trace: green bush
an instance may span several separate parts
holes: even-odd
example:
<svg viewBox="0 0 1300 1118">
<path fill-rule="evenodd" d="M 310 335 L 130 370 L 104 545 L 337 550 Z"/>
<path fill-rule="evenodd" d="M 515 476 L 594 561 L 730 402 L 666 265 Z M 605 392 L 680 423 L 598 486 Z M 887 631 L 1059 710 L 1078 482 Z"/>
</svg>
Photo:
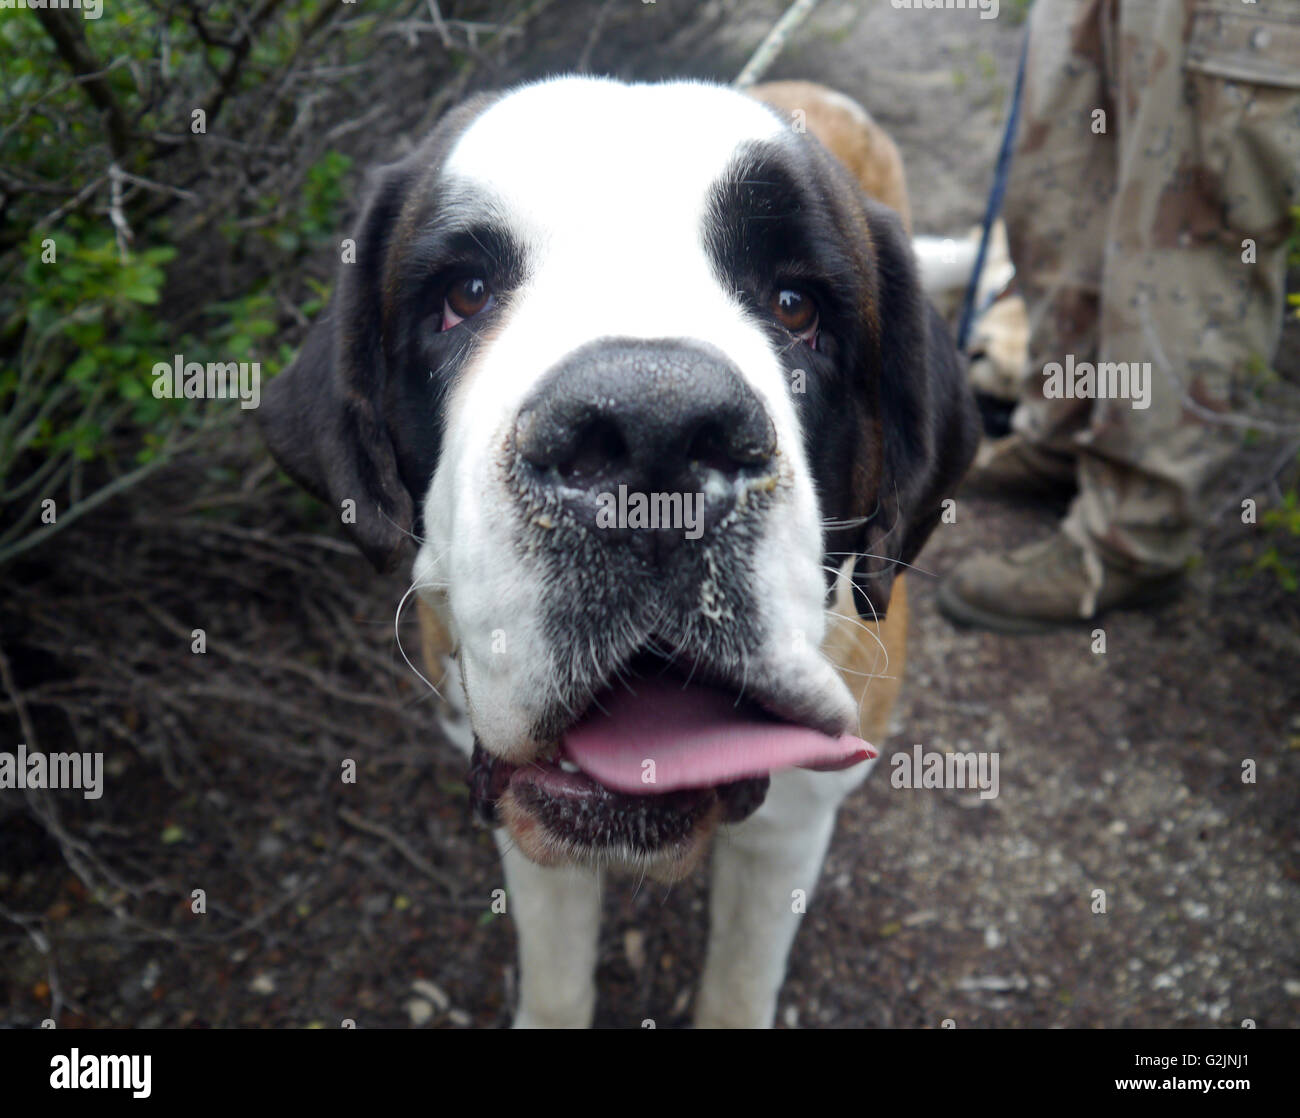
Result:
<svg viewBox="0 0 1300 1118">
<path fill-rule="evenodd" d="M 1300 574 L 1294 565 L 1294 561 L 1283 554 L 1283 546 L 1289 547 L 1293 555 L 1300 543 L 1300 497 L 1294 488 L 1285 493 L 1282 505 L 1265 511 L 1260 518 L 1260 523 L 1275 535 L 1275 541 L 1268 544 L 1264 551 L 1255 561 L 1254 570 L 1271 573 L 1286 591 L 1293 594 L 1300 593 Z"/>
<path fill-rule="evenodd" d="M 357 8 L 329 0 L 260 0 L 252 5 L 216 0 L 144 1 L 127 5 L 104 4 L 102 19 L 84 21 L 76 10 L 6 12 L 0 22 L 0 94 L 6 103 L 0 153 L 0 566 L 167 463 L 216 427 L 240 416 L 238 403 L 155 398 L 152 368 L 180 353 L 186 362 L 258 362 L 263 379 L 273 375 L 293 353 L 285 335 L 319 310 L 327 293 L 300 265 L 337 233 L 353 163 L 306 130 L 290 154 L 280 149 L 301 108 L 292 97 L 266 94 L 310 50 L 335 64 L 362 52 L 376 20 L 415 8 L 415 0 L 372 0 Z M 190 130 L 195 107 L 205 111 L 206 133 Z M 329 28 L 347 19 L 349 48 Z"/>
</svg>

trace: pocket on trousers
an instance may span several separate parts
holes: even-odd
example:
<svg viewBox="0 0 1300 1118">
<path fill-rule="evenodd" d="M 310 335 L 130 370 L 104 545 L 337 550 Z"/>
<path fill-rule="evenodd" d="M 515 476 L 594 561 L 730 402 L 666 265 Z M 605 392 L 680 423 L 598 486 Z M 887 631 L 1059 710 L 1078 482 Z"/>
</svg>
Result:
<svg viewBox="0 0 1300 1118">
<path fill-rule="evenodd" d="M 1234 232 L 1257 239 L 1261 247 L 1279 244 L 1290 232 L 1290 207 L 1300 203 L 1300 4 L 1288 11 L 1268 10 L 1261 13 L 1242 11 L 1236 0 L 1201 4 L 1195 11 L 1183 67 L 1195 105 L 1198 156 L 1203 183 L 1221 209 L 1224 222 Z"/>
</svg>

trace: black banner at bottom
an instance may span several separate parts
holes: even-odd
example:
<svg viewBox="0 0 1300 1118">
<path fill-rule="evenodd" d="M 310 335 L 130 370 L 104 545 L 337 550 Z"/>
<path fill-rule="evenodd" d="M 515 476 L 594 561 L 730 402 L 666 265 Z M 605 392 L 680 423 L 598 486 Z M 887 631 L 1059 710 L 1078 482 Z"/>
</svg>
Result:
<svg viewBox="0 0 1300 1118">
<path fill-rule="evenodd" d="M 621 1086 L 678 1093 L 684 1071 L 701 1086 L 711 1083 L 731 1095 L 755 1089 L 768 1105 L 782 1094 L 805 1103 L 826 1091 L 862 1093 L 865 1106 L 876 1089 L 884 1100 L 902 1090 L 922 1105 L 982 1097 L 988 1102 L 1107 1101 L 1126 1096 L 1187 1102 L 1199 1098 L 1218 1106 L 1248 1101 L 1253 1107 L 1294 1098 L 1282 1082 L 1295 1063 L 1295 1033 L 1267 1031 L 1040 1031 L 784 1032 L 741 1036 L 645 1029 L 642 1034 L 594 1033 L 583 1037 L 512 1033 L 495 1036 L 453 1031 L 403 1033 L 344 1028 L 335 1032 L 99 1032 L 42 1030 L 0 1032 L 0 1083 L 8 1112 L 65 1101 L 91 1106 L 110 1097 L 137 1103 L 239 1103 L 278 1094 L 300 1104 L 372 1106 L 391 1096 L 462 1099 L 465 1092 L 554 1091 L 562 1085 L 589 1089 L 616 1075 Z"/>
</svg>

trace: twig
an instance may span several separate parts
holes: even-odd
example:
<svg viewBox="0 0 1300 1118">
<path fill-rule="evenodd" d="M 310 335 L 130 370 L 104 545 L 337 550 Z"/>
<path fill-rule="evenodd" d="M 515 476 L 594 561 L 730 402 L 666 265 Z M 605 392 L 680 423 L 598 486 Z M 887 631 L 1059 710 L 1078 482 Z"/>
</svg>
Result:
<svg viewBox="0 0 1300 1118">
<path fill-rule="evenodd" d="M 42 543 L 51 536 L 113 497 L 139 483 L 195 442 L 209 427 L 160 450 L 154 459 L 125 474 L 119 476 L 85 499 L 75 503 L 59 515 L 57 520 L 0 548 L 0 568 L 20 554 Z"/>
<path fill-rule="evenodd" d="M 114 164 L 116 173 L 122 180 L 145 189 L 166 193 L 187 201 L 198 201 L 198 196 L 195 192 L 168 184 L 155 181 L 120 169 Z"/>
<path fill-rule="evenodd" d="M 577 73 L 589 73 L 591 55 L 606 25 L 613 6 L 613 0 L 604 0 L 592 24 L 589 34 L 574 68 Z"/>
<path fill-rule="evenodd" d="M 431 18 L 445 49 L 450 50 L 453 46 L 453 41 L 442 14 L 437 0 L 425 0 Z"/>
<path fill-rule="evenodd" d="M 358 830 L 383 840 L 393 847 L 411 865 L 434 881 L 443 886 L 453 897 L 459 893 L 458 883 L 448 874 L 435 867 L 409 846 L 404 839 L 383 825 L 368 821 L 346 807 L 339 807 L 338 817 L 345 823 Z"/>
<path fill-rule="evenodd" d="M 9 660 L 2 646 L 0 646 L 0 682 L 2 682 L 6 692 L 11 698 L 20 728 L 29 747 L 34 750 L 37 748 L 37 736 L 24 697 L 13 676 Z"/>
<path fill-rule="evenodd" d="M 123 175 L 120 167 L 115 160 L 109 166 L 110 198 L 107 212 L 113 227 L 120 260 L 124 265 L 129 259 L 129 243 L 134 239 L 134 235 L 128 223 L 122 208 L 122 187 Z"/>
<path fill-rule="evenodd" d="M 123 159 L 127 154 L 129 143 L 129 126 L 125 115 L 110 86 L 104 77 L 105 73 L 94 58 L 87 41 L 82 20 L 69 10 L 42 7 L 35 10 L 35 14 L 53 43 L 58 54 L 73 72 L 94 107 L 103 115 L 109 147 L 114 159 Z"/>
<path fill-rule="evenodd" d="M 239 39 L 229 47 L 230 56 L 219 76 L 216 87 L 209 96 L 204 106 L 205 119 L 210 123 L 216 118 L 223 104 L 235 87 L 246 59 L 253 45 L 254 37 L 261 26 L 285 0 L 264 0 L 259 8 L 247 18 Z M 237 4 L 233 10 L 238 16 L 240 9 Z"/>
<path fill-rule="evenodd" d="M 1211 517 L 1211 522 L 1217 524 L 1230 512 L 1240 512 L 1242 500 L 1256 492 L 1262 487 L 1267 487 L 1271 490 L 1276 490 L 1278 477 L 1288 465 L 1295 462 L 1300 453 L 1300 437 L 1286 443 L 1283 448 L 1271 461 L 1262 476 L 1237 490 Z"/>
<path fill-rule="evenodd" d="M 78 208 L 96 192 L 106 179 L 107 175 L 100 175 L 89 182 L 69 200 L 41 218 L 34 225 L 34 230 L 40 230 L 51 226 L 59 221 L 69 212 Z"/>
<path fill-rule="evenodd" d="M 758 82 L 768 69 L 793 33 L 811 13 L 819 0 L 795 0 L 773 27 L 741 72 L 734 84 L 737 89 L 744 90 Z"/>
<path fill-rule="evenodd" d="M 82 1008 L 64 997 L 51 941 L 41 929 L 36 926 L 40 918 L 16 912 L 0 903 L 0 916 L 20 927 L 27 934 L 36 950 L 46 958 L 47 978 L 50 1000 L 50 1018 L 57 1023 L 65 1003 L 80 1014 Z"/>
</svg>

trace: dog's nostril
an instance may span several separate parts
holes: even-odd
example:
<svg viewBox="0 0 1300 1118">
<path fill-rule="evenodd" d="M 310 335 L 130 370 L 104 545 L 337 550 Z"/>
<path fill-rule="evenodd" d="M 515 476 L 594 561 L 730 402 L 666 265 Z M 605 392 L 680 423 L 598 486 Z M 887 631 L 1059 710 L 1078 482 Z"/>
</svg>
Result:
<svg viewBox="0 0 1300 1118">
<path fill-rule="evenodd" d="M 709 420 L 701 424 L 690 440 L 686 459 L 698 466 L 724 473 L 734 473 L 738 467 L 762 465 L 768 462 L 774 452 L 774 441 L 770 424 L 747 422 L 751 417 L 741 416 L 736 424 L 726 425 L 720 420 Z"/>
<path fill-rule="evenodd" d="M 608 419 L 597 418 L 588 422 L 576 436 L 574 453 L 558 465 L 557 470 L 560 476 L 567 484 L 578 486 L 606 477 L 620 470 L 628 460 L 629 454 L 626 442 L 615 424 Z"/>
<path fill-rule="evenodd" d="M 701 425 L 690 440 L 686 460 L 697 466 L 725 473 L 734 469 L 737 460 L 729 451 L 725 434 L 719 423 L 710 421 Z"/>
</svg>

